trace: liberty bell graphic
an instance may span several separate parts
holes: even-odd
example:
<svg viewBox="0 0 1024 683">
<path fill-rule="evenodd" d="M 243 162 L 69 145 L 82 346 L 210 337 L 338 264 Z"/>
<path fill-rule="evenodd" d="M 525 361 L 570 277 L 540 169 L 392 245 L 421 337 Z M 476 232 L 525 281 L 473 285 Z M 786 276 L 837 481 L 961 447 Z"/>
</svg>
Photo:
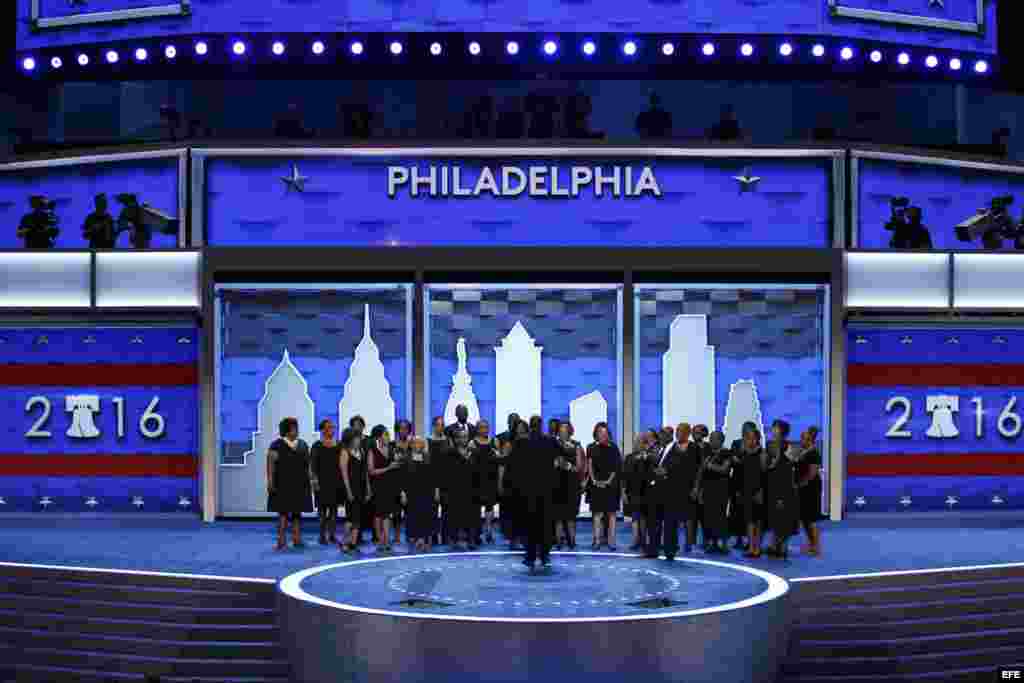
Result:
<svg viewBox="0 0 1024 683">
<path fill-rule="evenodd" d="M 100 410 L 100 403 L 99 396 L 93 395 L 68 395 L 66 399 L 66 411 L 72 413 L 72 422 L 66 433 L 68 437 L 84 439 L 97 437 L 101 434 L 94 422 L 93 415 Z"/>
<path fill-rule="evenodd" d="M 954 438 L 960 435 L 954 420 L 954 413 L 959 412 L 959 396 L 941 395 L 933 395 L 926 398 L 926 409 L 932 416 L 932 423 L 926 433 L 929 438 Z"/>
</svg>

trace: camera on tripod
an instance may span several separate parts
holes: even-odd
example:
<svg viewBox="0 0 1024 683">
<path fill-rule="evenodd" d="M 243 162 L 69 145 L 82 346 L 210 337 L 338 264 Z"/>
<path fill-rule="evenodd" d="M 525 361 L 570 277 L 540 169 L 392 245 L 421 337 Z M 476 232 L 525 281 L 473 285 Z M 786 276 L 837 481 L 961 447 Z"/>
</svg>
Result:
<svg viewBox="0 0 1024 683">
<path fill-rule="evenodd" d="M 983 248 L 994 250 L 1002 248 L 1006 240 L 1012 241 L 1015 249 L 1024 250 L 1024 224 L 1014 221 L 1008 211 L 1014 200 L 1010 194 L 993 198 L 989 207 L 980 209 L 972 216 L 955 227 L 958 240 L 965 242 L 973 242 L 980 239 Z"/>
</svg>

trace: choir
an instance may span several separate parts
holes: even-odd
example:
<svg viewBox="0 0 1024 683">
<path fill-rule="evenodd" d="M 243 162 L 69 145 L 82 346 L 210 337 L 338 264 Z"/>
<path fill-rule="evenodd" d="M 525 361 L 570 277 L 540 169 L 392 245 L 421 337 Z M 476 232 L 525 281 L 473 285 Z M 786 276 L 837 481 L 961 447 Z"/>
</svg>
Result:
<svg viewBox="0 0 1024 683">
<path fill-rule="evenodd" d="M 595 425 L 592 444 L 584 450 L 568 422 L 549 420 L 546 431 L 539 415 L 527 421 L 510 414 L 506 430 L 493 437 L 487 420 L 470 424 L 466 407 L 459 405 L 454 423 L 446 426 L 440 416 L 433 420 L 429 437 L 415 436 L 411 422 L 399 419 L 392 438 L 386 425 L 375 425 L 367 436 L 363 418 L 354 416 L 338 441 L 334 424 L 328 419 L 319 423 L 320 439 L 310 447 L 298 438 L 298 422 L 292 417 L 280 422 L 280 437 L 270 445 L 267 460 L 268 509 L 279 514 L 277 550 L 286 548 L 286 531 L 291 521 L 293 546 L 301 547 L 300 514 L 318 509 L 321 545 L 337 544 L 343 553 L 356 553 L 368 528 L 379 553 L 392 553 L 404 523 L 406 541 L 418 553 L 442 544 L 470 550 L 495 542 L 497 527 L 512 549 L 526 549 L 525 565 L 550 564 L 550 549 L 576 549 L 576 521 L 584 495 L 593 515 L 593 549 L 616 550 L 616 518 L 621 509 L 632 522 L 632 551 L 642 551 L 646 557 L 674 559 L 680 550 L 679 534 L 684 533 L 683 553 L 692 552 L 699 535 L 705 554 L 729 555 L 729 541 L 748 558 L 787 557 L 788 541 L 802 526 L 807 534 L 806 554 L 820 555 L 821 464 L 817 427 L 809 427 L 795 444 L 789 440 L 791 427 L 784 419 L 772 423 L 772 437 L 765 445 L 756 423 L 744 423 L 741 438 L 726 446 L 724 433 L 688 423 L 639 433 L 628 456 L 622 457 L 606 423 Z M 337 535 L 338 508 L 344 508 L 346 527 L 340 540 Z"/>
</svg>

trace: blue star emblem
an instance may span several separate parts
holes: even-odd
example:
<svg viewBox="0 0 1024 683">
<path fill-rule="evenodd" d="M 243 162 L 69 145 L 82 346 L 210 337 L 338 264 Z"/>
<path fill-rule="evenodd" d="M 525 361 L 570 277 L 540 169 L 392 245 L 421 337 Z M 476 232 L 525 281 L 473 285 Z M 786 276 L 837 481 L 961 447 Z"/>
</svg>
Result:
<svg viewBox="0 0 1024 683">
<path fill-rule="evenodd" d="M 929 0 L 929 8 L 935 8 L 944 9 L 944 0 Z"/>
<path fill-rule="evenodd" d="M 303 192 L 305 183 L 309 180 L 309 178 L 300 174 L 295 163 L 294 165 L 293 163 L 291 175 L 282 177 L 280 178 L 286 185 L 286 190 L 294 189 L 298 192 Z"/>
</svg>

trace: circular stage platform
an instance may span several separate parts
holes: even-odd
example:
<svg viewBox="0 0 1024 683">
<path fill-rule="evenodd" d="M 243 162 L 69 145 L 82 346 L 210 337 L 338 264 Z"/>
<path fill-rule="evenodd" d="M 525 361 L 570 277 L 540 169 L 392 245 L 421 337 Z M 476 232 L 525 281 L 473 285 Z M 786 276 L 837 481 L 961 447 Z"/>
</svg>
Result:
<svg viewBox="0 0 1024 683">
<path fill-rule="evenodd" d="M 696 559 L 650 560 L 613 553 L 554 553 L 550 569 L 530 571 L 521 563 L 522 552 L 473 552 L 372 558 L 312 568 L 287 577 L 281 583 L 282 632 L 297 680 L 309 683 L 324 681 L 406 681 L 425 676 L 438 681 L 517 681 L 618 680 L 633 672 L 651 681 L 773 681 L 786 651 L 788 625 L 786 609 L 787 582 L 778 576 L 739 565 Z"/>
</svg>

